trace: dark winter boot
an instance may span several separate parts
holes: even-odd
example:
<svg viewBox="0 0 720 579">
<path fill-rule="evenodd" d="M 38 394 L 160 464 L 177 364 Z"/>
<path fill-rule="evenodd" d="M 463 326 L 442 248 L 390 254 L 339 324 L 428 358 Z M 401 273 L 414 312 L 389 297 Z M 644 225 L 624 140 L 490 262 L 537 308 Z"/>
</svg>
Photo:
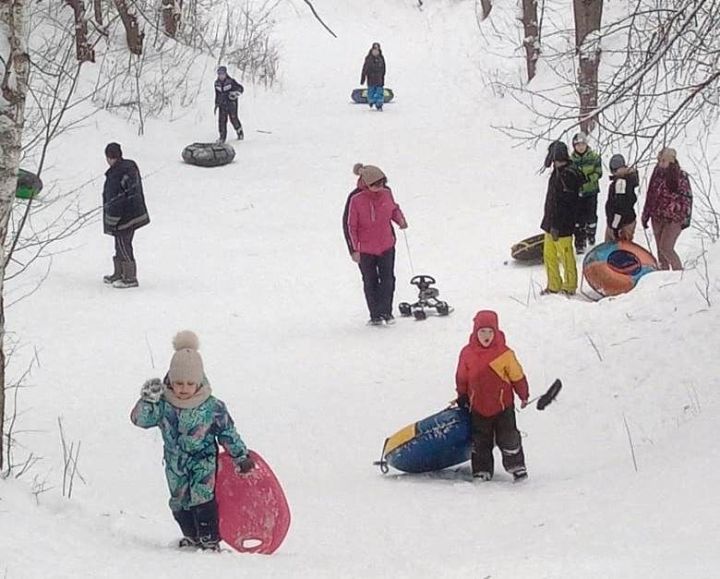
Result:
<svg viewBox="0 0 720 579">
<path fill-rule="evenodd" d="M 217 505 L 214 499 L 210 501 L 193 507 L 192 510 L 197 528 L 199 544 L 201 549 L 206 550 L 219 551 L 219 543 L 220 539 L 219 534 Z"/>
<path fill-rule="evenodd" d="M 244 132 L 242 126 L 241 126 L 236 131 L 238 140 L 244 140 Z"/>
<path fill-rule="evenodd" d="M 521 482 L 527 479 L 528 475 L 526 469 L 522 468 L 517 470 L 512 473 L 514 482 Z"/>
<path fill-rule="evenodd" d="M 199 541 L 197 538 L 197 531 L 193 514 L 188 510 L 182 510 L 178 511 L 173 511 L 173 516 L 180 527 L 184 537 L 179 541 L 178 546 L 181 548 L 196 548 L 200 546 Z"/>
<path fill-rule="evenodd" d="M 114 270 L 112 274 L 103 276 L 103 282 L 106 284 L 112 284 L 116 281 L 121 279 L 121 260 L 117 256 L 113 258 Z"/>
<path fill-rule="evenodd" d="M 478 473 L 473 473 L 473 478 L 481 481 L 486 482 L 490 481 L 492 478 L 492 474 L 487 472 L 476 472 Z"/>
<path fill-rule="evenodd" d="M 115 281 L 112 285 L 114 288 L 121 289 L 134 288 L 139 286 L 136 271 L 136 262 L 131 262 L 121 262 L 121 279 Z"/>
</svg>

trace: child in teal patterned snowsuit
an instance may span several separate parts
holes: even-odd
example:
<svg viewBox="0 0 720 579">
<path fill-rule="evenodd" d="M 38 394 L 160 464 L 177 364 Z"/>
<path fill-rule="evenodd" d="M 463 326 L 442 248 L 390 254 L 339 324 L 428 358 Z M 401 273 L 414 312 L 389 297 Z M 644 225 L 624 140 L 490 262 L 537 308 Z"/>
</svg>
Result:
<svg viewBox="0 0 720 579">
<path fill-rule="evenodd" d="M 176 350 L 164 383 L 157 379 L 148 380 L 143 386 L 140 399 L 132 410 L 131 421 L 141 428 L 159 427 L 163 436 L 165 472 L 171 496 L 169 503 L 174 517 L 180 526 L 184 536 L 179 546 L 217 550 L 219 541 L 217 508 L 214 494 L 217 463 L 218 442 L 233 457 L 239 471 L 247 473 L 253 466 L 246 447 L 238 433 L 224 403 L 211 395 L 211 388 L 205 377 L 196 335 L 191 332 L 180 332 L 173 342 Z"/>
</svg>

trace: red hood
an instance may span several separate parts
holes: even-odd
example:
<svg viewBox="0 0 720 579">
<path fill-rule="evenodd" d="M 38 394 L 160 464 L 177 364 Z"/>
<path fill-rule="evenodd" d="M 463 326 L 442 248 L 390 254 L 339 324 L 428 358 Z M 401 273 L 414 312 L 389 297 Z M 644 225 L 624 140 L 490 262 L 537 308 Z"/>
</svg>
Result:
<svg viewBox="0 0 720 579">
<path fill-rule="evenodd" d="M 473 331 L 469 340 L 469 345 L 479 348 L 484 351 L 505 349 L 506 343 L 504 332 L 500 331 L 497 313 L 489 310 L 482 310 L 477 313 L 473 319 Z M 477 337 L 478 330 L 484 327 L 488 327 L 494 329 L 495 335 L 493 341 L 488 347 L 483 347 L 480 343 Z"/>
</svg>

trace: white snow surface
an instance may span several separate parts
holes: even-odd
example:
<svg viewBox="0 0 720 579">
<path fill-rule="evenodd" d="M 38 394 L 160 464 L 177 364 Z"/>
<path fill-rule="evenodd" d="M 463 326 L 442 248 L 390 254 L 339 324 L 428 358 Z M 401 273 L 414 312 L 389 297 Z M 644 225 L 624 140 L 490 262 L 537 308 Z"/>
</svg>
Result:
<svg viewBox="0 0 720 579">
<path fill-rule="evenodd" d="M 18 454 L 31 451 L 45 458 L 29 475 L 0 482 L 0 576 L 9 579 L 43 577 L 484 577 L 500 578 L 715 577 L 719 574 L 718 458 L 714 417 L 720 408 L 717 353 L 719 251 L 710 249 L 710 307 L 698 289 L 703 269 L 649 275 L 632 294 L 596 303 L 537 295 L 544 283 L 543 269 L 506 264 L 511 244 L 538 231 L 547 176 L 537 174 L 545 151 L 517 148 L 491 126 L 526 119 L 520 106 L 490 94 L 478 71 L 487 54 L 476 27 L 472 1 L 427 1 L 422 12 L 412 2 L 315 0 L 315 5 L 340 37 L 334 40 L 315 23 L 301 1 L 288 4 L 280 15 L 283 80 L 272 92 L 248 85 L 240 107 L 246 135 L 231 166 L 209 170 L 182 164 L 179 153 L 188 142 L 214 139 L 211 78 L 198 106 L 176 122 L 151 121 L 144 138 L 119 118 L 103 114 L 55 146 L 44 179 L 66 189 L 94 179 L 81 195 L 84 207 L 97 206 L 105 172 L 104 144 L 115 139 L 141 167 L 152 224 L 135 236 L 140 289 L 118 292 L 99 280 L 111 265 L 112 241 L 94 224 L 63 243 L 40 290 L 10 309 L 9 326 L 25 345 L 13 362 L 16 375 L 37 347 L 39 363 L 19 397 Z M 245 441 L 267 459 L 284 485 L 294 518 L 286 541 L 274 556 L 184 553 L 173 548 L 180 534 L 167 506 L 160 432 L 135 429 L 127 418 L 143 380 L 166 372 L 173 333 L 186 327 L 196 330 L 214 394 L 227 403 Z M 495 481 L 473 485 L 466 470 L 443 477 L 382 476 L 374 466 L 385 436 L 442 408 L 454 397 L 454 367 L 478 309 L 494 308 L 536 396 L 559 376 L 566 385 L 557 401 L 542 413 L 530 408 L 518 413 L 530 478 L 514 486 L 497 461 Z M 381 165 L 410 224 L 407 235 L 415 273 L 432 273 L 454 314 L 421 322 L 400 319 L 393 328 L 368 329 L 359 273 L 347 254 L 340 227 L 343 204 L 355 181 L 350 168 L 356 161 Z M 388 63 L 387 83 L 398 99 L 381 114 L 348 102 L 371 42 L 381 41 Z M 62 463 L 56 420 L 60 415 L 69 440 L 82 442 L 79 465 L 87 485 L 76 481 L 72 500 L 61 497 Z M 416 298 L 404 236 L 398 235 L 396 302 Z M 27 291 L 45 270 L 38 267 L 11 287 L 9 301 Z M 679 244 L 684 260 L 699 255 L 699 241 L 687 231 Z M 31 491 L 33 475 L 54 488 L 35 499 Z M 624 419 L 632 437 L 638 469 L 634 468 Z"/>
</svg>

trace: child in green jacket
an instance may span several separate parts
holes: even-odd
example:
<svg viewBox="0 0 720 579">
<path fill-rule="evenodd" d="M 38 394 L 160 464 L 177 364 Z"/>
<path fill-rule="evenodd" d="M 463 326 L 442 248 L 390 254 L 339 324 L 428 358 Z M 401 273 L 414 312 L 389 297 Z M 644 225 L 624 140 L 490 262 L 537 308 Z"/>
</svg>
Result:
<svg viewBox="0 0 720 579">
<path fill-rule="evenodd" d="M 575 238 L 575 249 L 578 254 L 584 253 L 586 247 L 594 245 L 596 240 L 598 195 L 600 190 L 599 181 L 602 175 L 602 165 L 601 156 L 588 146 L 587 134 L 580 132 L 574 135 L 572 142 L 574 148 L 571 158 L 574 166 L 584 175 L 586 180 L 580 191 L 580 196 L 576 221 Z"/>
<path fill-rule="evenodd" d="M 224 403 L 211 395 L 211 389 L 204 372 L 202 359 L 198 351 L 199 341 L 194 332 L 184 331 L 174 336 L 173 345 L 175 350 L 168 373 L 163 382 L 158 378 L 146 381 L 141 390 L 141 397 L 131 412 L 131 422 L 142 428 L 159 427 L 163 436 L 165 472 L 171 496 L 169 503 L 174 516 L 183 534 L 179 547 L 198 547 L 204 550 L 219 550 L 218 516 L 215 495 L 218 443 L 233 457 L 238 471 L 244 473 L 250 471 L 254 465 Z"/>
</svg>

